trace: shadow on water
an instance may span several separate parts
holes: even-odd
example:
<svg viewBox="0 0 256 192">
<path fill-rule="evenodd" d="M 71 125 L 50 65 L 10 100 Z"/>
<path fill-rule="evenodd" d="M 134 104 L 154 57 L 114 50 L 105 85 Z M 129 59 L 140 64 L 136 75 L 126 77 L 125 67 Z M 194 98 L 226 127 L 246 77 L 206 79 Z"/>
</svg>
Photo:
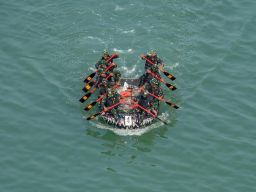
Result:
<svg viewBox="0 0 256 192">
<path fill-rule="evenodd" d="M 135 150 L 141 152 L 150 152 L 152 147 L 154 144 L 156 139 L 160 137 L 162 138 L 166 138 L 165 134 L 166 134 L 168 128 L 166 127 L 157 127 L 159 128 L 150 131 L 142 135 L 124 136 L 120 136 L 109 130 L 106 130 L 91 128 L 86 129 L 86 134 L 100 140 L 106 148 L 108 150 L 102 153 L 108 155 L 116 155 L 117 150 L 118 151 L 128 151 L 132 150 L 133 151 Z"/>
<path fill-rule="evenodd" d="M 163 123 L 158 121 L 149 126 L 142 129 L 138 129 L 139 134 L 134 134 L 134 131 L 136 132 L 136 130 L 122 130 L 124 132 L 121 134 L 114 131 L 120 131 L 120 130 L 116 130 L 109 126 L 105 124 L 100 124 L 96 121 L 90 122 L 91 126 L 84 131 L 86 131 L 86 135 L 91 137 L 96 138 L 102 147 L 100 150 L 101 155 L 105 156 L 105 158 L 109 159 L 116 158 L 126 164 L 131 164 L 135 163 L 139 159 L 144 157 L 145 153 L 151 153 L 154 149 L 154 145 L 160 141 L 158 140 L 167 139 L 167 135 L 168 129 L 175 127 L 177 121 L 175 113 L 169 113 L 165 112 L 167 113 L 162 113 L 159 117 L 168 123 L 168 125 L 164 125 Z M 111 172 L 116 169 L 111 168 Z M 147 130 L 143 132 L 139 132 L 142 130 Z"/>
</svg>

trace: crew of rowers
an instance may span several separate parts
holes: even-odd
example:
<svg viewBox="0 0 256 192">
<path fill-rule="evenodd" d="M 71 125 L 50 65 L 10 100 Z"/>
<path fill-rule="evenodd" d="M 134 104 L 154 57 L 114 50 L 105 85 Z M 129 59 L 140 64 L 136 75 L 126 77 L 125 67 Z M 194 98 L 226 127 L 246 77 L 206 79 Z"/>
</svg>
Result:
<svg viewBox="0 0 256 192">
<path fill-rule="evenodd" d="M 100 109 L 105 110 L 109 107 L 119 102 L 121 98 L 120 94 L 117 92 L 117 88 L 119 85 L 121 74 L 117 69 L 117 65 L 112 61 L 119 55 L 111 56 L 105 49 L 100 60 L 96 64 L 95 66 L 98 71 L 96 72 L 98 73 L 96 81 L 97 81 L 96 85 L 99 89 L 99 97 L 103 98 L 100 104 Z M 149 64 L 146 59 L 145 66 L 145 70 L 144 74 L 140 77 L 139 82 L 139 90 L 140 94 L 135 100 L 139 105 L 148 110 L 155 115 L 157 115 L 157 111 L 159 103 L 157 99 L 149 94 L 152 94 L 160 98 L 163 98 L 163 92 L 159 80 L 154 77 L 151 72 L 156 76 L 160 77 L 159 68 L 163 68 L 163 63 L 158 57 L 156 51 L 150 51 L 145 57 L 154 64 Z M 110 112 L 115 115 L 116 113 L 118 116 L 117 110 L 118 106 L 114 108 L 112 108 Z M 148 114 L 144 111 L 139 109 L 141 113 Z"/>
</svg>

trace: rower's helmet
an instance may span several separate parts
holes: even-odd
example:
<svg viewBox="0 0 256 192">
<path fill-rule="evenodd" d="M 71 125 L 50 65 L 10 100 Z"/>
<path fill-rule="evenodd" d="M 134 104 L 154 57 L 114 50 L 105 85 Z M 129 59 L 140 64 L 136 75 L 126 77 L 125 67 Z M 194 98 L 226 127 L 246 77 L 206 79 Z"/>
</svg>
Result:
<svg viewBox="0 0 256 192">
<path fill-rule="evenodd" d="M 114 70 L 113 74 L 114 72 L 114 76 L 118 77 L 119 79 L 121 76 L 121 74 L 119 70 Z"/>
<path fill-rule="evenodd" d="M 157 72 L 158 71 L 158 67 L 155 63 L 154 66 L 153 64 L 151 68 L 153 72 Z"/>
<path fill-rule="evenodd" d="M 110 97 L 114 96 L 114 93 L 110 87 L 109 89 L 108 87 L 107 92 L 108 97 Z"/>
<path fill-rule="evenodd" d="M 152 80 L 151 78 L 150 84 L 153 86 L 158 86 L 159 84 L 158 80 L 154 78 Z"/>
<path fill-rule="evenodd" d="M 152 50 L 148 52 L 147 55 L 151 57 L 155 57 L 157 54 L 155 50 Z"/>
<path fill-rule="evenodd" d="M 104 56 L 108 57 L 109 55 L 109 54 L 106 49 L 103 51 L 103 57 L 106 57 Z"/>
<path fill-rule="evenodd" d="M 106 79 L 103 79 L 102 81 L 102 85 L 107 86 L 107 82 L 108 83 Z"/>
</svg>

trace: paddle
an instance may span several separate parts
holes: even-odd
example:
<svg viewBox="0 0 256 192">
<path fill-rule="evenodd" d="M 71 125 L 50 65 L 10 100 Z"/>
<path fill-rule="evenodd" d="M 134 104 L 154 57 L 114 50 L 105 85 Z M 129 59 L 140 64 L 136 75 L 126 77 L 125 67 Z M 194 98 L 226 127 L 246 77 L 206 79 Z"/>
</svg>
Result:
<svg viewBox="0 0 256 192">
<path fill-rule="evenodd" d="M 89 111 L 91 109 L 95 106 L 97 102 L 101 101 L 103 98 L 104 97 L 101 97 L 99 98 L 95 101 L 94 101 L 88 105 L 84 108 L 85 111 Z"/>
<path fill-rule="evenodd" d="M 85 78 L 84 82 L 87 83 L 93 78 L 94 78 L 94 77 L 96 74 L 98 70 L 98 68 L 96 71 L 91 74 L 87 77 Z M 107 60 L 106 61 L 108 64 L 112 59 L 117 58 L 118 58 L 118 54 L 114 53 L 115 54 L 112 54 L 110 58 Z"/>
<path fill-rule="evenodd" d="M 83 91 L 86 92 L 91 89 L 91 88 L 96 82 L 96 80 L 92 81 L 87 84 L 85 84 L 84 88 L 83 86 Z"/>
<path fill-rule="evenodd" d="M 106 95 L 106 93 L 101 97 L 99 98 L 95 101 L 94 101 L 88 105 L 84 108 L 85 111 L 89 111 L 91 109 L 95 106 L 97 102 L 101 101 Z M 114 88 L 116 88 L 120 85 L 115 85 Z"/>
<path fill-rule="evenodd" d="M 95 88 L 88 93 L 83 96 L 79 101 L 82 103 L 84 103 L 92 94 L 93 93 L 95 92 L 97 88 Z"/>
<path fill-rule="evenodd" d="M 121 100 L 119 102 L 109 107 L 108 107 L 105 109 L 87 118 L 87 120 L 91 120 L 94 119 L 99 115 L 104 112 L 106 112 L 115 107 L 119 105 L 125 101 Z"/>
<path fill-rule="evenodd" d="M 173 103 L 167 101 L 151 93 L 147 92 L 148 94 L 159 100 L 164 102 L 170 106 L 175 108 L 176 109 L 180 108 L 179 107 Z"/>
<path fill-rule="evenodd" d="M 83 91 L 87 92 L 87 91 L 91 89 L 91 88 L 96 82 L 96 80 L 95 80 L 91 82 L 90 82 L 84 86 Z M 105 78 L 107 79 L 111 77 L 112 76 L 114 75 L 111 73 Z M 98 88 L 97 86 L 96 89 Z"/>
<path fill-rule="evenodd" d="M 171 74 L 165 71 L 162 67 L 158 67 L 161 72 L 163 72 L 166 77 L 172 80 L 173 80 L 177 79 Z M 140 56 L 142 59 L 147 61 L 147 63 L 149 63 L 153 65 L 155 64 L 151 61 L 152 60 L 147 59 L 145 55 L 141 54 Z"/>
<path fill-rule="evenodd" d="M 162 78 L 158 77 L 158 76 L 148 69 L 147 72 L 150 73 L 150 74 L 161 82 L 165 84 L 168 88 L 172 90 L 176 90 L 177 88 L 173 85 L 165 82 Z"/>
</svg>

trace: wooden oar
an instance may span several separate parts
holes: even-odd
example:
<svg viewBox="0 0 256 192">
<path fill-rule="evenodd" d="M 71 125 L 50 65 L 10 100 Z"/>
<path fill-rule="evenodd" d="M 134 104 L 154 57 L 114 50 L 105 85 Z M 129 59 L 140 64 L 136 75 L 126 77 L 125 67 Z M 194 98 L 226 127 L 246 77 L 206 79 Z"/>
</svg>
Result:
<svg viewBox="0 0 256 192">
<path fill-rule="evenodd" d="M 176 109 L 180 108 L 179 107 L 173 103 L 170 102 L 165 100 L 165 99 L 159 97 L 151 93 L 147 92 L 148 94 L 159 100 L 164 102 L 170 106 L 175 108 Z"/>
<path fill-rule="evenodd" d="M 95 92 L 97 88 L 96 87 L 93 89 L 88 93 L 83 96 L 79 101 L 82 103 L 83 103 Z"/>
<path fill-rule="evenodd" d="M 91 120 L 94 119 L 99 115 L 104 112 L 106 112 L 115 107 L 119 105 L 125 101 L 121 100 L 119 102 L 109 107 L 108 107 L 105 109 L 87 118 L 87 120 Z"/>
<path fill-rule="evenodd" d="M 98 70 L 98 68 L 96 71 L 91 74 L 87 77 L 85 78 L 84 82 L 87 83 L 92 79 L 93 79 L 96 74 Z M 114 54 L 116 53 L 112 54 L 110 58 L 107 60 L 105 61 L 108 63 L 113 59 L 118 57 L 118 54 Z"/>
<path fill-rule="evenodd" d="M 166 82 L 161 78 L 159 77 L 151 71 L 149 69 L 146 71 L 161 82 L 165 84 L 168 88 L 172 90 L 176 90 L 177 88 L 173 85 Z"/>
<path fill-rule="evenodd" d="M 83 91 L 87 92 L 88 91 L 90 90 L 93 85 L 96 85 L 94 84 L 98 81 L 95 80 L 91 82 L 90 81 L 87 85 L 86 83 L 83 89 Z M 107 79 L 111 77 L 112 76 L 114 75 L 111 73 L 105 78 Z M 97 86 L 96 89 L 98 88 Z"/>
<path fill-rule="evenodd" d="M 83 91 L 86 92 L 90 90 L 92 86 L 96 83 L 96 80 L 92 81 L 87 84 L 85 84 L 84 88 L 83 86 Z"/>
<path fill-rule="evenodd" d="M 165 71 L 162 67 L 158 67 L 161 72 L 163 72 L 166 77 L 172 80 L 173 80 L 177 79 L 171 74 Z M 145 55 L 141 54 L 140 56 L 142 59 L 147 61 L 147 63 L 149 63 L 153 65 L 155 64 L 151 61 L 152 60 L 147 59 Z"/>
<path fill-rule="evenodd" d="M 96 104 L 97 103 L 103 99 L 105 97 L 101 97 L 99 98 L 95 101 L 94 101 L 88 105 L 83 109 L 86 111 L 88 111 L 93 108 Z"/>
<path fill-rule="evenodd" d="M 99 98 L 95 101 L 94 101 L 88 105 L 83 109 L 86 111 L 88 111 L 93 108 L 96 104 L 97 103 L 103 99 L 106 95 L 106 93 L 101 97 Z M 116 88 L 120 85 L 115 85 L 114 88 Z"/>
</svg>

